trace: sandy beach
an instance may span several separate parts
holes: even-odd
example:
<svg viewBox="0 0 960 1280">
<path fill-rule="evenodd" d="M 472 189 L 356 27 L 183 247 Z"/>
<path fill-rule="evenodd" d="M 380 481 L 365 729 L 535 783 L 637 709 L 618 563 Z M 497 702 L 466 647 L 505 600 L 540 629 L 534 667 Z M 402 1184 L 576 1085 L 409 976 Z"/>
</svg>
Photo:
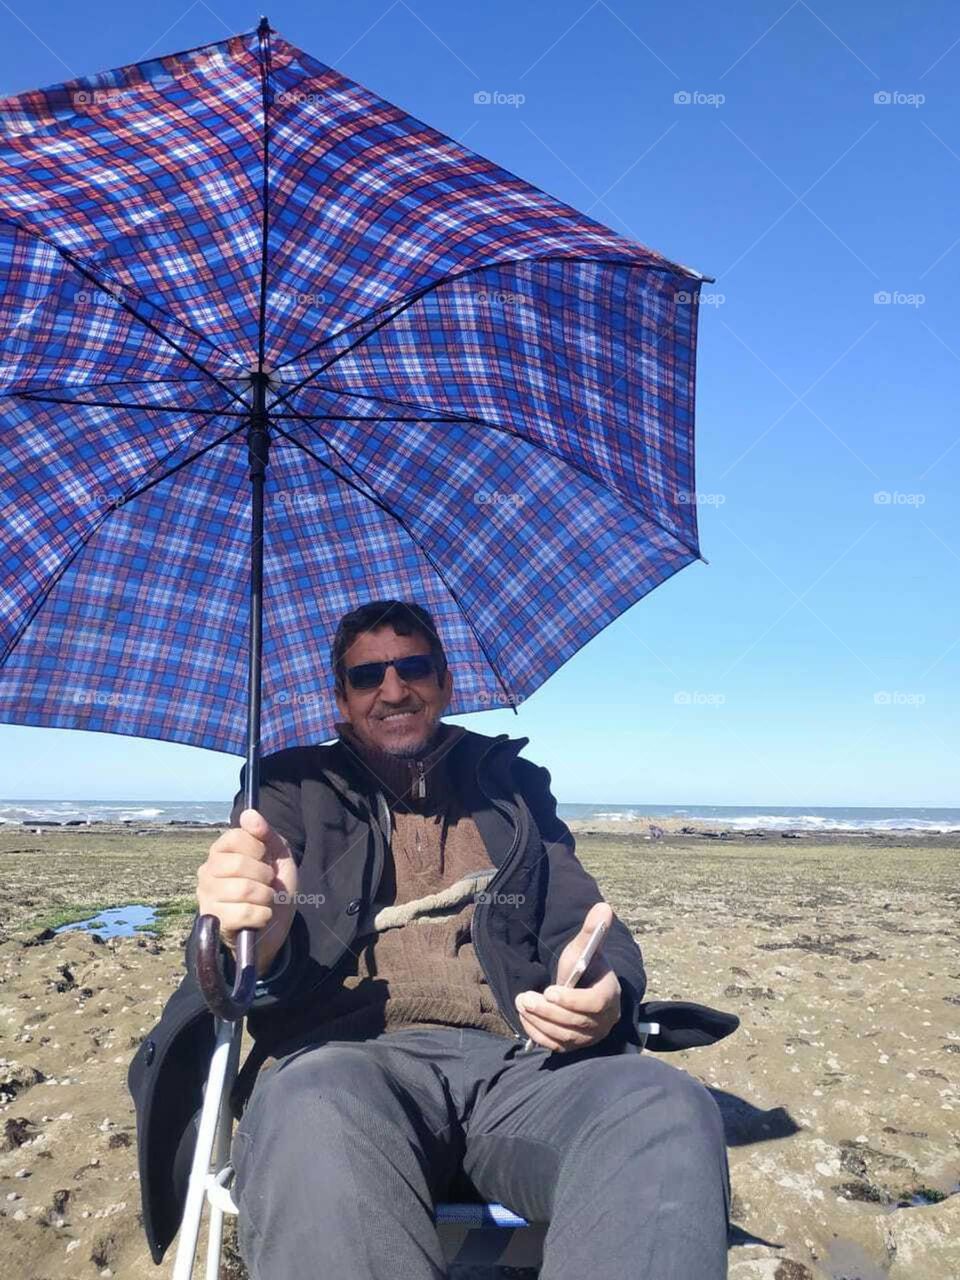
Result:
<svg viewBox="0 0 960 1280">
<path fill-rule="evenodd" d="M 725 1117 L 734 1195 L 731 1280 L 943 1280 L 960 1272 L 960 960 L 958 954 L 958 837 L 905 832 L 865 836 L 734 832 L 673 820 L 630 823 L 599 821 L 574 823 L 579 855 L 644 949 L 650 998 L 693 999 L 738 1013 L 742 1028 L 717 1046 L 664 1057 L 710 1087 Z M 216 829 L 131 824 L 0 829 L 0 1235 L 5 1275 L 18 1280 L 55 1280 L 73 1276 L 166 1277 L 172 1272 L 173 1249 L 155 1269 L 140 1229 L 133 1107 L 124 1085 L 127 1063 L 179 980 L 196 872 Z M 157 935 L 102 940 L 84 932 L 52 933 L 56 924 L 136 902 L 162 908 Z M 244 1275 L 235 1257 L 222 1275 Z"/>
</svg>

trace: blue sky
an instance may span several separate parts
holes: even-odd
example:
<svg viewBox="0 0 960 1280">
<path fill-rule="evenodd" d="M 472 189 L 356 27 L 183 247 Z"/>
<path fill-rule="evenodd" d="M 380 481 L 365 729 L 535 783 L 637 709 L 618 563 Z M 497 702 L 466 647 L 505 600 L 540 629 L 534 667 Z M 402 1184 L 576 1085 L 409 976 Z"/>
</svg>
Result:
<svg viewBox="0 0 960 1280">
<path fill-rule="evenodd" d="M 957 805 L 960 618 L 958 509 L 960 341 L 956 319 L 960 297 L 960 111 L 960 13 L 953 5 L 759 0 L 643 6 L 610 0 L 453 5 L 427 0 L 321 5 L 277 1 L 267 14 L 284 37 L 512 171 L 671 258 L 717 278 L 703 289 L 698 365 L 697 466 L 702 562 L 687 567 L 596 637 L 519 710 L 472 715 L 460 721 L 482 732 L 530 736 L 525 755 L 549 767 L 560 800 L 655 803 Z M 0 3 L 0 93 L 6 94 L 218 39 L 256 25 L 257 10 L 229 3 L 145 7 L 94 0 L 84 5 Z M 5 797 L 204 799 L 233 795 L 240 759 L 181 746 L 106 735 L 0 725 Z"/>
</svg>

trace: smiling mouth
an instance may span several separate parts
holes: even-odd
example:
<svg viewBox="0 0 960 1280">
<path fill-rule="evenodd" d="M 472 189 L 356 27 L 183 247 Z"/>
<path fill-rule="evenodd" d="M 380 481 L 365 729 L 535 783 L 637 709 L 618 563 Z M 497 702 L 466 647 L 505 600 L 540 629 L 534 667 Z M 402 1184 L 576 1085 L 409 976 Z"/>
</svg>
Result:
<svg viewBox="0 0 960 1280">
<path fill-rule="evenodd" d="M 381 721 L 389 722 L 402 720 L 414 716 L 420 712 L 410 710 L 405 712 L 389 713 L 388 715 L 381 717 Z"/>
</svg>

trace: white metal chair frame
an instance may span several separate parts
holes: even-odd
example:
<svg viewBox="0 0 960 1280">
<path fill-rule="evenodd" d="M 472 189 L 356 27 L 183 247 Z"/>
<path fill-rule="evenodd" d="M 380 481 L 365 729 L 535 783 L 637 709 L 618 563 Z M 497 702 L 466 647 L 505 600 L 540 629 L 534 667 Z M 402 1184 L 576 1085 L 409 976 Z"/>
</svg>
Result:
<svg viewBox="0 0 960 1280">
<path fill-rule="evenodd" d="M 215 1045 L 208 1074 L 173 1271 L 173 1280 L 192 1280 L 204 1202 L 210 1207 L 205 1280 L 219 1280 L 224 1216 L 240 1212 L 229 1190 L 234 1171 L 230 1161 L 233 1120 L 229 1097 L 238 1068 L 243 1019 L 231 1022 L 217 1018 Z M 507 1229 L 497 1260 L 507 1263 L 502 1251 L 510 1244 L 514 1232 L 522 1228 L 528 1248 L 518 1250 L 509 1259 L 510 1265 L 539 1265 L 539 1249 L 547 1224 L 529 1222 L 499 1203 L 444 1203 L 436 1205 L 435 1222 L 449 1260 L 467 1261 L 463 1247 L 469 1254 L 469 1235 Z M 658 1022 L 639 1023 L 642 1050 L 648 1035 L 660 1032 Z"/>
</svg>

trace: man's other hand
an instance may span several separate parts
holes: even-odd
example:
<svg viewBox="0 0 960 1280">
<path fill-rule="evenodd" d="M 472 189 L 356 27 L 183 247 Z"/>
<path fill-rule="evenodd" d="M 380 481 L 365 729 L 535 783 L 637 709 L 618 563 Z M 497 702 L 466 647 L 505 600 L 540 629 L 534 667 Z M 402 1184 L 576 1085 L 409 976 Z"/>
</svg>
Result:
<svg viewBox="0 0 960 1280">
<path fill-rule="evenodd" d="M 559 960 L 556 985 L 548 986 L 542 994 L 534 991 L 520 992 L 515 1001 L 524 1029 L 535 1042 L 553 1051 L 568 1052 L 594 1044 L 603 1039 L 618 1022 L 621 1014 L 620 982 L 604 957 L 602 942 L 576 988 L 566 988 L 560 985 L 571 972 L 596 926 L 602 921 L 612 925 L 613 911 L 607 902 L 597 902 L 588 912 L 581 930 L 565 947 Z"/>
<path fill-rule="evenodd" d="M 197 899 L 200 914 L 210 914 L 219 918 L 221 938 L 231 953 L 235 953 L 236 936 L 241 928 L 257 929 L 256 966 L 258 976 L 265 974 L 283 945 L 293 922 L 298 882 L 298 867 L 287 842 L 256 809 L 244 809 L 239 816 L 240 826 L 224 832 L 210 847 L 207 859 L 197 872 Z"/>
</svg>

